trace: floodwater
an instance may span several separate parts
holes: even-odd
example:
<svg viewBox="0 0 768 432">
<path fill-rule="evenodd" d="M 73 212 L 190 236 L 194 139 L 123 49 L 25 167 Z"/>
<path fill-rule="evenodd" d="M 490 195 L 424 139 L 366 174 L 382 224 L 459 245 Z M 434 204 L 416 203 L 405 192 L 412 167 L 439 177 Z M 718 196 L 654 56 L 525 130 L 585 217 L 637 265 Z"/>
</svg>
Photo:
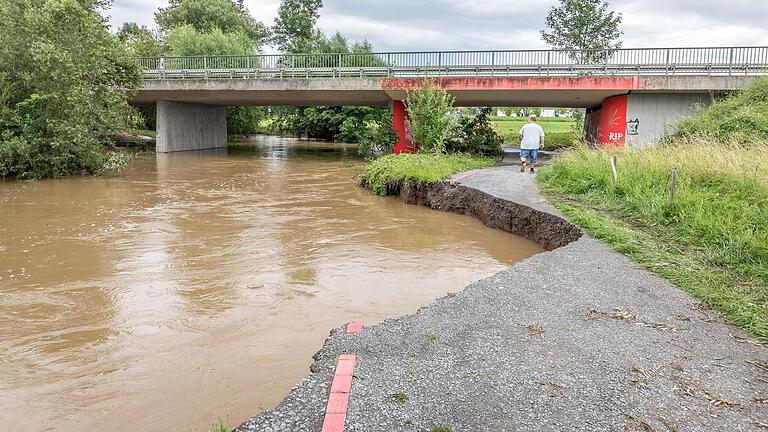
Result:
<svg viewBox="0 0 768 432">
<path fill-rule="evenodd" d="M 265 409 L 275 406 L 306 373 L 314 355 L 331 329 L 355 319 L 368 324 L 415 311 L 423 305 L 542 250 L 537 244 L 484 226 L 474 219 L 404 204 L 396 199 L 373 196 L 353 184 L 361 165 L 352 146 L 269 137 L 256 137 L 230 146 L 229 150 L 143 156 L 121 175 L 26 182 L 0 181 L 0 429 L 11 431 L 158 431 L 163 430 L 206 431 L 221 418 L 232 427 Z"/>
</svg>

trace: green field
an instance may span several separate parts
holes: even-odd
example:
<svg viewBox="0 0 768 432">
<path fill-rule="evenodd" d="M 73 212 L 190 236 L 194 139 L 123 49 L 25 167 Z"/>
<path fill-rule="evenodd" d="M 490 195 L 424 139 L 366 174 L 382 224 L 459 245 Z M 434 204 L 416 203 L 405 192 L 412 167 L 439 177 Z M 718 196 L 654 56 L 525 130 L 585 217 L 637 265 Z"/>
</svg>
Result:
<svg viewBox="0 0 768 432">
<path fill-rule="evenodd" d="M 538 122 L 544 130 L 546 137 L 544 150 L 558 150 L 573 147 L 581 135 L 574 132 L 575 119 L 571 118 L 564 118 L 540 118 Z M 504 135 L 504 144 L 515 146 L 519 143 L 518 135 L 520 128 L 527 122 L 527 118 L 491 117 L 492 121 L 496 127 L 498 131 Z"/>
<path fill-rule="evenodd" d="M 504 133 L 505 137 L 510 138 L 514 138 L 517 134 L 522 126 L 527 123 L 527 119 L 523 118 L 492 117 L 492 121 L 497 127 L 500 132 Z M 570 118 L 540 118 L 538 121 L 546 133 L 561 133 L 573 131 L 574 119 Z"/>
</svg>

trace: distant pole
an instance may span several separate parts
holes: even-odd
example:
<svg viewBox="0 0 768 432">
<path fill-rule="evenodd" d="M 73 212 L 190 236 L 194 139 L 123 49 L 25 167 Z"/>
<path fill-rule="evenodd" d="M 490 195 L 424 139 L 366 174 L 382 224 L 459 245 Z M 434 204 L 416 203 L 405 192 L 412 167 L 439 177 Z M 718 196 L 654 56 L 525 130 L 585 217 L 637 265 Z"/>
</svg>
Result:
<svg viewBox="0 0 768 432">
<path fill-rule="evenodd" d="M 613 154 L 610 160 L 613 178 L 615 183 L 616 182 L 618 177 L 617 170 L 617 156 Z"/>
<path fill-rule="evenodd" d="M 673 207 L 675 199 L 676 192 L 677 170 L 677 168 L 673 168 L 671 174 L 670 196 L 670 200 L 669 205 Z"/>
</svg>

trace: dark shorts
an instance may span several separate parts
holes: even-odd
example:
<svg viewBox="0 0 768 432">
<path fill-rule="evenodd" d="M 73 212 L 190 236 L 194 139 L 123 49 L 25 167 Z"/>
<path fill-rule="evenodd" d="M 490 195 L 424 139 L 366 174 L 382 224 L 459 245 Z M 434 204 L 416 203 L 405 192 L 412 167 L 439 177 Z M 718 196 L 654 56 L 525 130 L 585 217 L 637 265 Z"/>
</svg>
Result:
<svg viewBox="0 0 768 432">
<path fill-rule="evenodd" d="M 528 162 L 533 164 L 537 163 L 538 157 L 538 150 L 536 149 L 521 149 L 520 154 L 521 161 L 525 159 L 529 161 Z"/>
</svg>

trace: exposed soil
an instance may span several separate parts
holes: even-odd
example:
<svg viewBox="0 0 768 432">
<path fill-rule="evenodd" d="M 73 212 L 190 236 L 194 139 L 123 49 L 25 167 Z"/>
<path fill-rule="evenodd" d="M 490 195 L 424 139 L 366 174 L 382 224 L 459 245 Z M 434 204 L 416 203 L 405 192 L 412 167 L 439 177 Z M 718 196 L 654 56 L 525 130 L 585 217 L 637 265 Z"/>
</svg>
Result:
<svg viewBox="0 0 768 432">
<path fill-rule="evenodd" d="M 391 188 L 405 203 L 423 205 L 438 210 L 472 216 L 478 219 L 487 226 L 515 234 L 532 240 L 542 245 L 546 250 L 552 250 L 570 243 L 582 237 L 582 231 L 573 224 L 555 215 L 537 210 L 527 206 L 495 197 L 479 190 L 444 182 L 417 185 L 412 184 Z"/>
</svg>

